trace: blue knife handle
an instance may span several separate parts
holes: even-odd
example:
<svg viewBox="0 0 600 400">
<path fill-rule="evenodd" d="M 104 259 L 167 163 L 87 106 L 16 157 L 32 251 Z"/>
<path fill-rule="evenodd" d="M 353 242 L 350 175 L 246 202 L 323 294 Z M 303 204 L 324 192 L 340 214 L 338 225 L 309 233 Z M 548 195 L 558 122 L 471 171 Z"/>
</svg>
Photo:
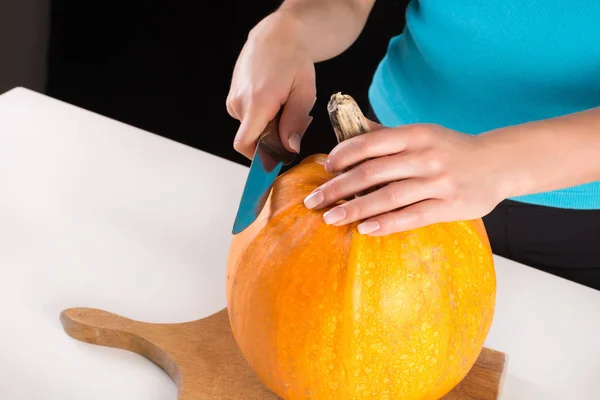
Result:
<svg viewBox="0 0 600 400">
<path fill-rule="evenodd" d="M 268 152 L 271 157 L 285 165 L 289 165 L 295 160 L 297 153 L 288 151 L 282 144 L 279 134 L 279 123 L 282 111 L 280 110 L 274 119 L 270 121 L 265 129 L 259 138 L 259 147 L 262 143 L 264 149 Z"/>
</svg>

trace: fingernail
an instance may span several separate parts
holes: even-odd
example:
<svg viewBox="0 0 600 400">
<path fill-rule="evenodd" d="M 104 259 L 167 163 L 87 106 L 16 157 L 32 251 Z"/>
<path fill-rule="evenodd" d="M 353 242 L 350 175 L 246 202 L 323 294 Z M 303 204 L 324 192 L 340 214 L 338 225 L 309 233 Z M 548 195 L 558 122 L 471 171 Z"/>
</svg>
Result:
<svg viewBox="0 0 600 400">
<path fill-rule="evenodd" d="M 289 146 L 297 153 L 299 153 L 300 149 L 301 136 L 300 135 L 296 133 L 292 133 L 289 138 Z"/>
<path fill-rule="evenodd" d="M 316 207 L 324 201 L 324 197 L 323 193 L 319 190 L 317 190 L 312 193 L 305 198 L 304 203 L 306 207 L 310 209 Z"/>
<path fill-rule="evenodd" d="M 313 117 L 309 115 L 308 117 L 308 121 L 306 125 L 306 128 L 307 130 L 313 120 L 314 119 Z"/>
<path fill-rule="evenodd" d="M 333 169 L 329 160 L 328 158 L 325 162 L 324 167 L 324 169 L 327 171 L 325 172 L 332 173 L 333 171 Z"/>
<path fill-rule="evenodd" d="M 380 229 L 380 225 L 378 222 L 374 221 L 369 221 L 359 224 L 357 228 L 360 234 L 369 234 L 374 232 Z"/>
<path fill-rule="evenodd" d="M 346 212 L 344 207 L 336 207 L 328 211 L 323 215 L 324 219 L 327 224 L 334 224 L 342 220 L 346 217 Z"/>
</svg>

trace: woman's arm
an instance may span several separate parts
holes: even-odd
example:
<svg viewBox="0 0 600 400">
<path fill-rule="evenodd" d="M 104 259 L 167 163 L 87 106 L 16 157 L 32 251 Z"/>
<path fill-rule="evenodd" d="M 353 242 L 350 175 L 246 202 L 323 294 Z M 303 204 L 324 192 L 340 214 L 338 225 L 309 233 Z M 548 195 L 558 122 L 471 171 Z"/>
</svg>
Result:
<svg viewBox="0 0 600 400">
<path fill-rule="evenodd" d="M 600 180 L 600 107 L 572 114 L 523 124 L 495 130 L 483 134 L 480 138 L 483 145 L 489 148 L 489 153 L 494 154 L 495 162 L 503 165 L 502 173 L 498 180 L 503 197 L 511 197 L 560 189 Z"/>
<path fill-rule="evenodd" d="M 294 37 L 302 42 L 314 61 L 318 62 L 330 59 L 340 54 L 350 47 L 363 30 L 375 0 L 285 0 L 276 12 L 264 19 L 270 24 L 269 19 L 277 19 L 294 31 Z M 260 30 L 262 21 L 253 30 Z"/>
</svg>

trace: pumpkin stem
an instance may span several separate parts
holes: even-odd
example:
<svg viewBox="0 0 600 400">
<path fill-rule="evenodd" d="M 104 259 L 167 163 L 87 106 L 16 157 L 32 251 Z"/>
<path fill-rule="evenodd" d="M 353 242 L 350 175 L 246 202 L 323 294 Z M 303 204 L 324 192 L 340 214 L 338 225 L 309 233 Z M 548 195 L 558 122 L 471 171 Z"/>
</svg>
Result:
<svg viewBox="0 0 600 400">
<path fill-rule="evenodd" d="M 331 123 L 333 127 L 338 143 L 369 132 L 371 131 L 371 126 L 370 122 L 364 115 L 355 101 L 351 96 L 342 94 L 339 92 L 332 95 L 327 107 Z M 353 197 L 358 198 L 374 191 L 385 185 L 375 185 L 355 194 Z M 345 169 L 346 171 L 359 164 L 355 164 Z"/>
<path fill-rule="evenodd" d="M 327 106 L 329 117 L 335 133 L 338 143 L 360 135 L 370 131 L 369 122 L 360 109 L 358 105 L 352 97 L 339 92 L 332 95 Z"/>
</svg>

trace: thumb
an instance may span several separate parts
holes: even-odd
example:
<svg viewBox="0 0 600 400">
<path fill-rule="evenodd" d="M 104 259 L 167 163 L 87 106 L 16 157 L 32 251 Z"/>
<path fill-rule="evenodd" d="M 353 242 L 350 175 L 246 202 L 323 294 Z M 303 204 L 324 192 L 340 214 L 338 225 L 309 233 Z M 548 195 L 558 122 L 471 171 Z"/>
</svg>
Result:
<svg viewBox="0 0 600 400">
<path fill-rule="evenodd" d="M 313 107 L 316 101 L 316 89 L 313 87 L 305 85 L 306 86 L 294 88 L 290 94 L 284 106 L 279 126 L 281 142 L 290 151 L 299 153 L 301 140 L 308 126 L 313 119 L 309 114 Z"/>
</svg>

